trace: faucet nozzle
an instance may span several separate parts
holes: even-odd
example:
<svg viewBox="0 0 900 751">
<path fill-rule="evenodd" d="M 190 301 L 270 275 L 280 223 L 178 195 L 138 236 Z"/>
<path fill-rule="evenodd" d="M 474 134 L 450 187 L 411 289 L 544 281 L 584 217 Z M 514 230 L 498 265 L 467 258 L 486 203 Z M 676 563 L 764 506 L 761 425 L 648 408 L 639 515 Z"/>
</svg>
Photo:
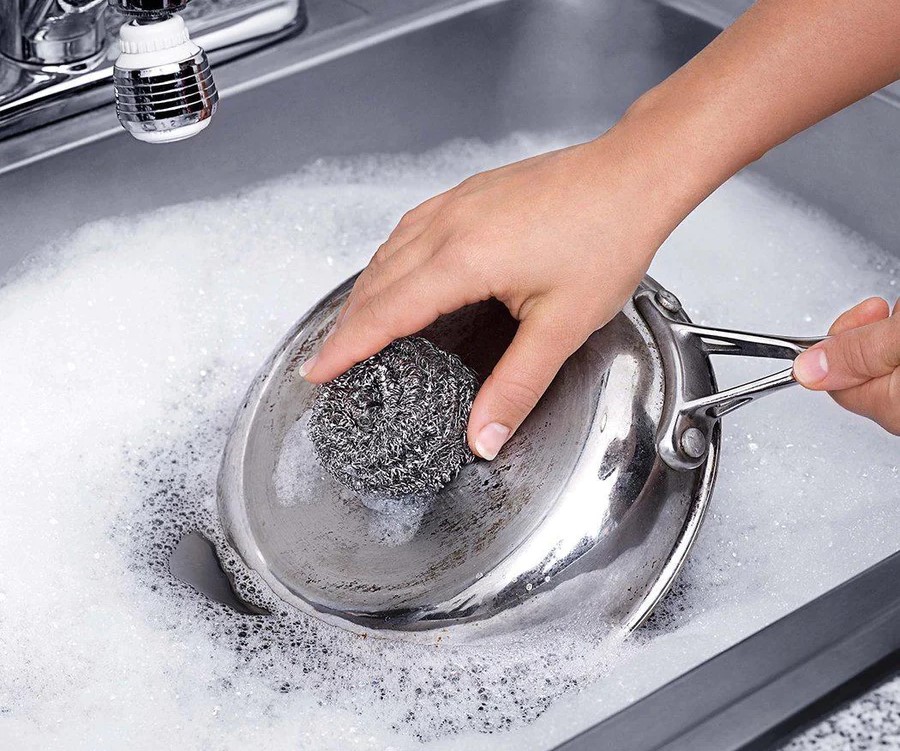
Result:
<svg viewBox="0 0 900 751">
<path fill-rule="evenodd" d="M 138 140 L 153 143 L 166 143 L 181 140 L 197 134 L 207 126 L 217 107 L 218 95 L 205 52 L 191 40 L 183 20 L 177 14 L 166 18 L 130 21 L 122 26 L 119 33 L 120 55 L 115 62 L 114 81 L 117 114 L 122 126 Z"/>
</svg>

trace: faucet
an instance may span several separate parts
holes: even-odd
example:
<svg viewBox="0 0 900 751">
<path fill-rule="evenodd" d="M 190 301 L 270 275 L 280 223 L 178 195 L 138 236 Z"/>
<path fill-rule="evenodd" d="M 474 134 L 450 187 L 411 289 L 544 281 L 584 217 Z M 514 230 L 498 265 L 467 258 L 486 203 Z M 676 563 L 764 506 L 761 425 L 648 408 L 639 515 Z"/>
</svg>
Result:
<svg viewBox="0 0 900 751">
<path fill-rule="evenodd" d="M 218 94 L 204 47 L 226 59 L 302 29 L 307 19 L 303 0 L 260 0 L 233 2 L 196 0 L 206 11 L 192 14 L 187 24 L 180 15 L 190 0 L 0 0 L 0 141 L 84 111 L 106 105 L 112 98 L 108 84 L 113 83 L 118 120 L 128 133 L 145 142 L 162 143 L 184 139 L 204 130 L 217 108 Z M 199 44 L 192 41 L 188 26 L 197 34 Z"/>
<path fill-rule="evenodd" d="M 138 140 L 153 143 L 167 143 L 191 137 L 207 127 L 217 107 L 218 95 L 205 51 L 191 41 L 186 26 L 181 16 L 142 11 L 137 19 L 122 25 L 119 32 L 120 54 L 115 63 L 114 81 L 117 116 L 122 126 Z"/>
<path fill-rule="evenodd" d="M 10 60 L 19 61 L 25 65 L 55 67 L 87 62 L 102 51 L 105 43 L 105 31 L 100 22 L 105 10 L 106 0 L 38 0 L 30 4 L 17 0 L 0 0 L 0 54 Z"/>
</svg>

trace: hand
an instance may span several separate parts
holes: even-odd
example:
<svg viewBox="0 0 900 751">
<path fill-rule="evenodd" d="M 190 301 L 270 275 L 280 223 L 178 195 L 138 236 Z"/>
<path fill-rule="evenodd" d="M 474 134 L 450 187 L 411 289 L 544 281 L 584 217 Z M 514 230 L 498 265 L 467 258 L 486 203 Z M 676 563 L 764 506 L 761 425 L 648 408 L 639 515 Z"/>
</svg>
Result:
<svg viewBox="0 0 900 751">
<path fill-rule="evenodd" d="M 620 310 L 640 281 L 659 245 L 702 197 L 690 196 L 684 186 L 689 170 L 672 158 L 654 152 L 653 146 L 621 124 L 595 141 L 546 154 L 473 176 L 456 187 L 429 200 L 406 214 L 358 279 L 333 331 L 317 354 L 300 371 L 311 382 L 326 382 L 401 336 L 415 333 L 440 316 L 471 303 L 495 297 L 521 322 L 513 342 L 483 385 L 472 407 L 467 439 L 474 453 L 492 460 L 537 402 L 565 360 L 595 331 Z"/>
<path fill-rule="evenodd" d="M 805 7 L 783 0 L 762 0 L 685 66 L 642 97 L 613 129 L 597 140 L 477 175 L 409 212 L 362 273 L 335 328 L 319 352 L 300 369 L 312 383 L 330 380 L 399 337 L 419 331 L 440 315 L 494 296 L 521 322 L 516 337 L 476 397 L 468 427 L 469 444 L 482 458 L 493 459 L 540 397 L 566 358 L 619 310 L 639 282 L 658 247 L 680 221 L 726 179 L 782 141 L 895 79 L 900 59 L 900 4 L 868 0 L 828 0 Z M 896 374 L 886 382 L 870 375 L 862 396 L 846 397 L 863 408 L 878 391 L 896 392 Z M 885 414 L 884 420 L 896 428 L 898 418 Z"/>
<path fill-rule="evenodd" d="M 896 302 L 892 315 L 887 301 L 873 296 L 841 315 L 828 331 L 832 338 L 812 347 L 794 361 L 794 375 L 801 384 L 813 390 L 826 390 L 844 408 L 871 419 L 893 434 L 900 435 L 900 300 Z"/>
</svg>

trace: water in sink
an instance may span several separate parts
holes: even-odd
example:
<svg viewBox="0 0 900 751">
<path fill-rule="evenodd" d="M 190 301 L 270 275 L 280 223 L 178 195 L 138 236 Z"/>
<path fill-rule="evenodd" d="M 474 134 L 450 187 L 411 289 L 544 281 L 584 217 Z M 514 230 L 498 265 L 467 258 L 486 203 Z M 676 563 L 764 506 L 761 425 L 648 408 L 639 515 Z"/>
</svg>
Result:
<svg viewBox="0 0 900 751">
<path fill-rule="evenodd" d="M 271 599 L 251 576 L 239 575 L 244 590 L 271 609 L 272 617 L 236 613 L 175 580 L 167 569 L 168 555 L 183 533 L 194 528 L 217 540 L 214 483 L 226 431 L 251 377 L 289 325 L 326 291 L 360 266 L 406 208 L 474 171 L 561 144 L 564 138 L 519 136 L 495 146 L 458 142 L 421 157 L 379 157 L 313 165 L 300 175 L 229 198 L 92 224 L 42 253 L 0 291 L 1 475 L 4 485 L 0 524 L 6 535 L 0 559 L 0 739 L 15 747 L 240 748 L 251 742 L 269 748 L 400 748 L 543 747 L 559 741 L 900 548 L 900 471 L 896 442 L 870 423 L 842 412 L 825 397 L 791 389 L 726 419 L 720 482 L 697 546 L 675 589 L 648 626 L 630 639 L 598 632 L 582 602 L 564 624 L 469 648 L 421 647 L 361 638 L 306 619 Z M 695 321 L 800 334 L 821 334 L 837 313 L 871 293 L 897 297 L 900 263 L 803 204 L 752 179 L 738 178 L 714 195 L 671 237 L 652 272 L 682 297 Z M 721 381 L 736 377 L 735 363 L 721 363 Z"/>
</svg>

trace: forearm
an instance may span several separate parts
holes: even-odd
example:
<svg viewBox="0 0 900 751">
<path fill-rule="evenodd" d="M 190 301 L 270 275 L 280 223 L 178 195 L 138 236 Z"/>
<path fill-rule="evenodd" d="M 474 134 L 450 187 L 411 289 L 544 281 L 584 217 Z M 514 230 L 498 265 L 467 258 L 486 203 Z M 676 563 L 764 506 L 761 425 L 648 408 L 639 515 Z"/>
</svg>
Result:
<svg viewBox="0 0 900 751">
<path fill-rule="evenodd" d="M 689 63 L 638 100 L 622 120 L 619 129 L 643 152 L 650 143 L 665 172 L 670 173 L 676 213 L 685 214 L 729 177 L 786 139 L 900 77 L 900 3 L 893 0 L 761 0 Z"/>
</svg>

